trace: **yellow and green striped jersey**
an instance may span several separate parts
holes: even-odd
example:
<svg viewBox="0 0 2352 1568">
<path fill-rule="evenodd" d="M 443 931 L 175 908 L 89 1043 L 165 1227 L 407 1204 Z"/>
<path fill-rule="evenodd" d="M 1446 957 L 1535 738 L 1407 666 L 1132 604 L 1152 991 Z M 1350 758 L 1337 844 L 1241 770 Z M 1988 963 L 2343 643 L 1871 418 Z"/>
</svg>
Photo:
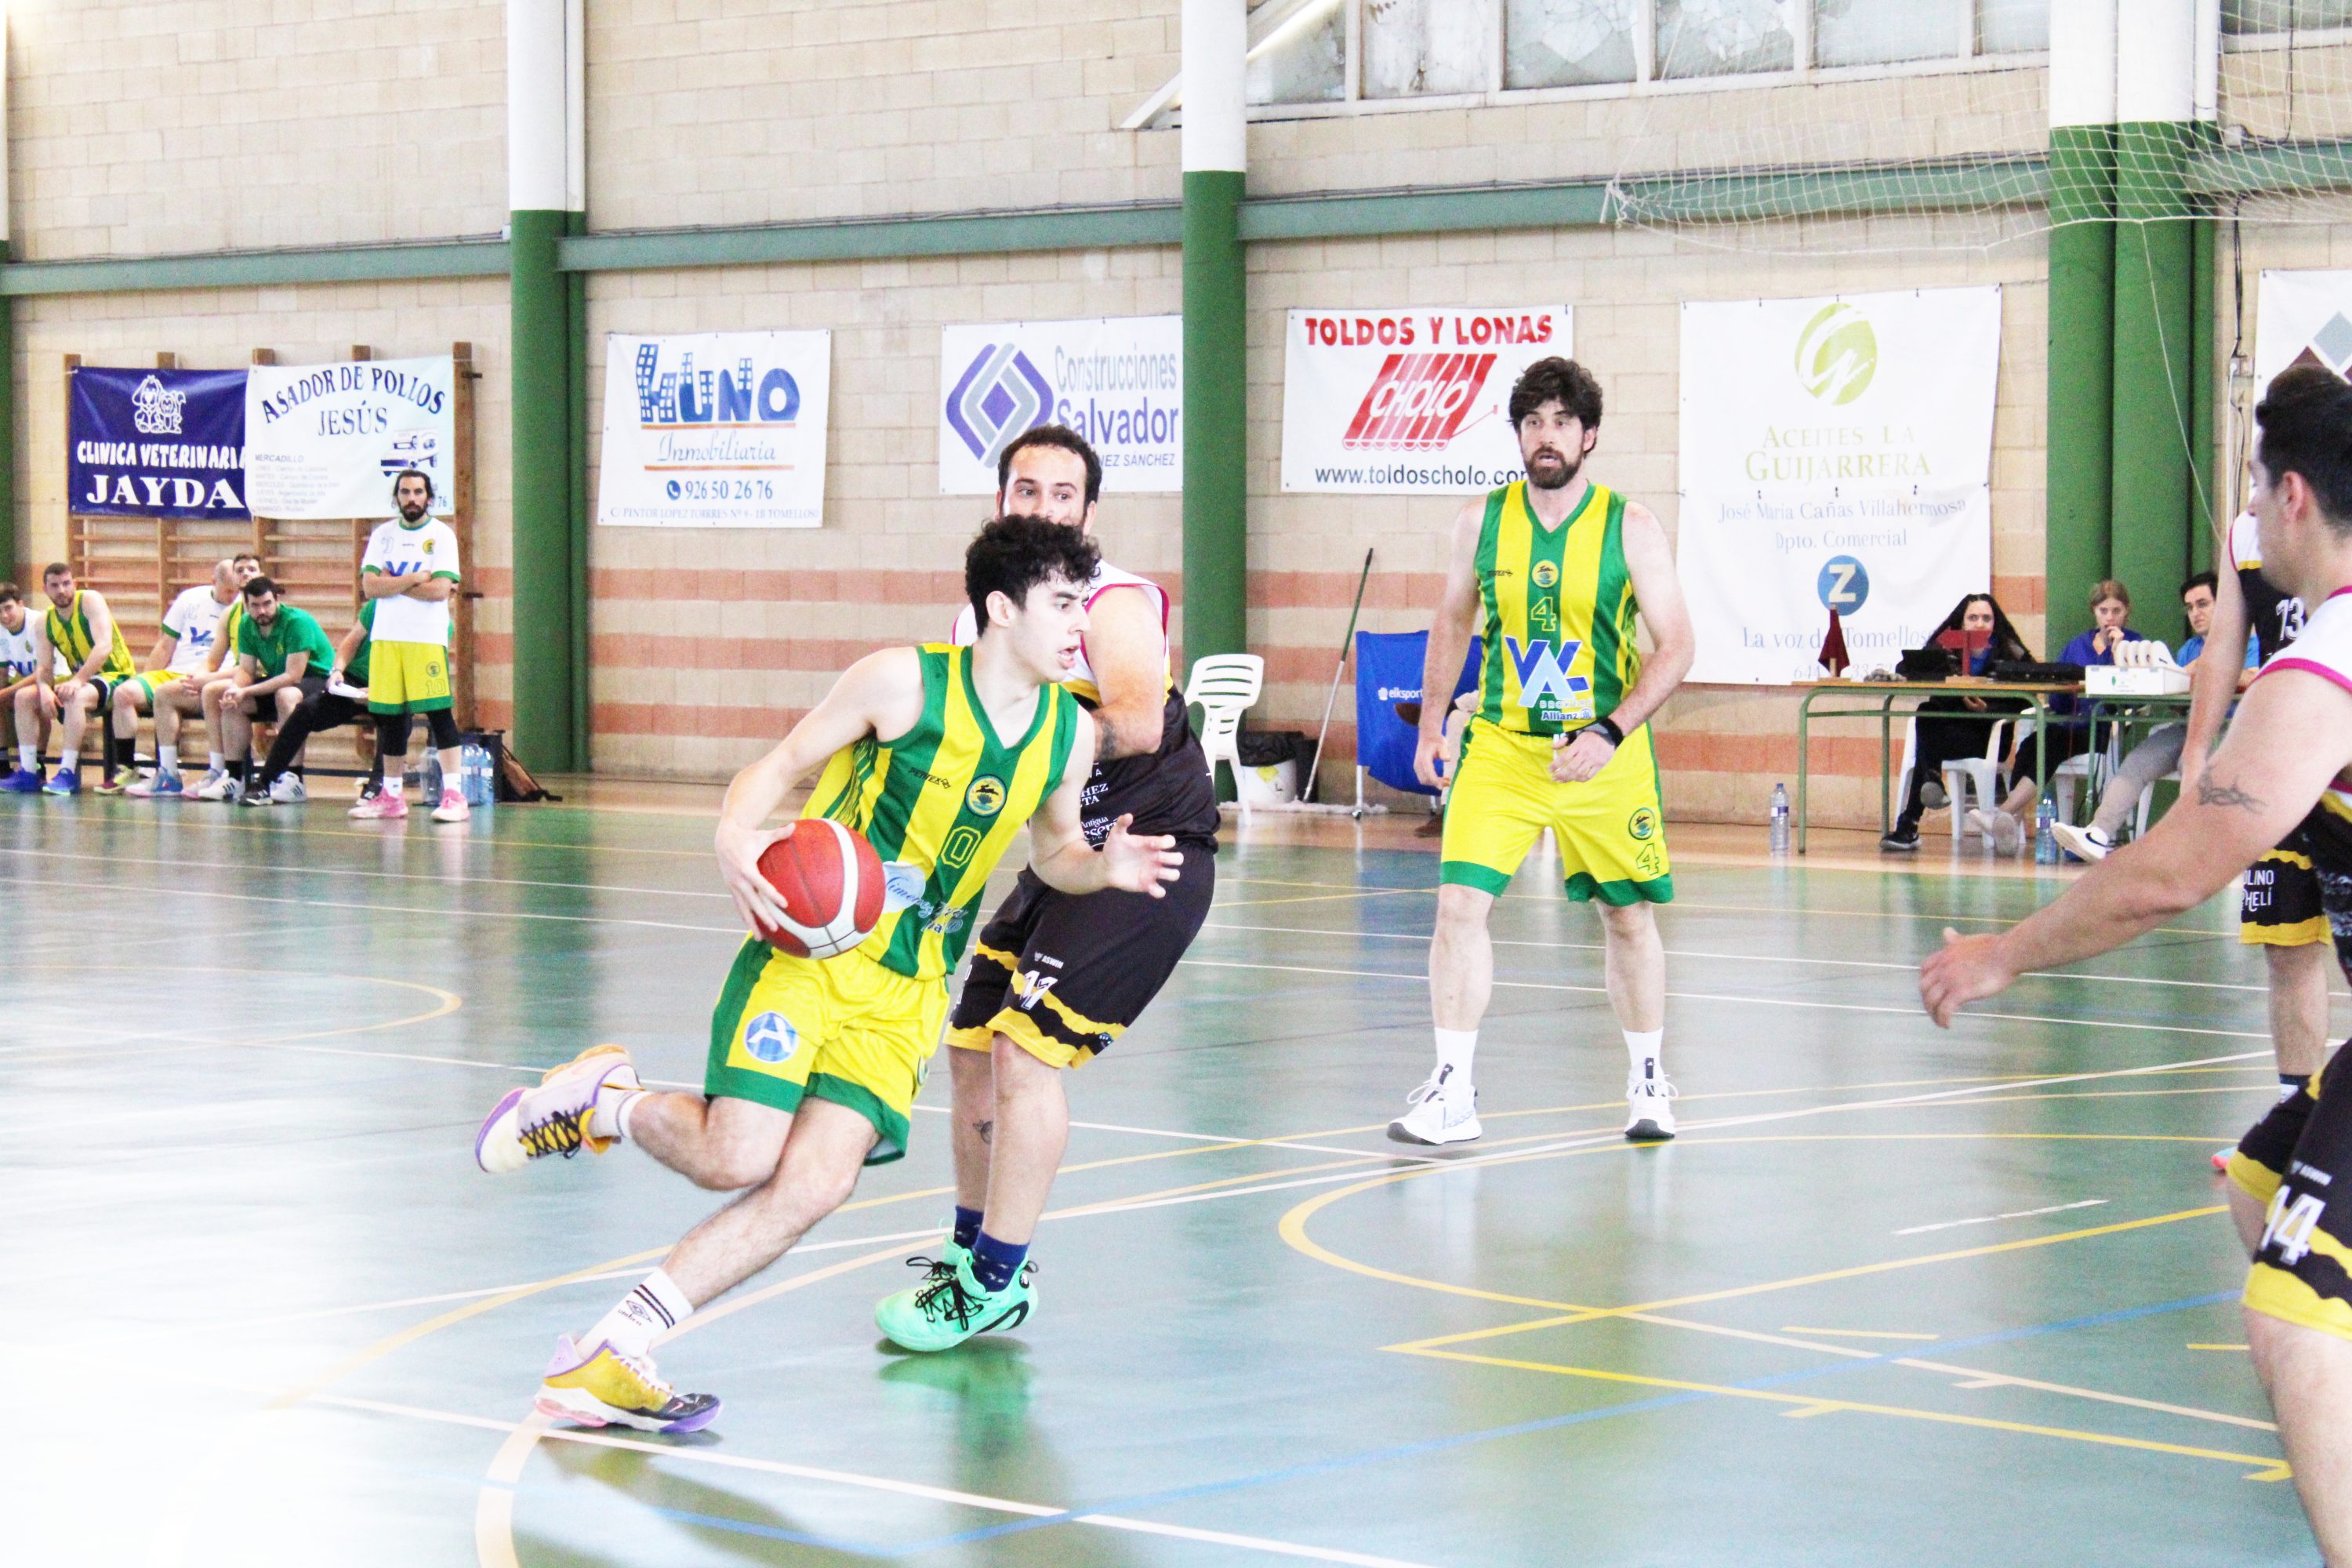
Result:
<svg viewBox="0 0 2352 1568">
<path fill-rule="evenodd" d="M 63 656 L 69 670 L 78 670 L 92 651 L 92 638 L 83 602 L 88 590 L 77 590 L 69 605 L 63 612 L 52 606 L 46 614 L 46 631 L 53 648 Z M 110 681 L 129 677 L 135 672 L 135 663 L 119 617 L 110 617 L 111 642 L 106 658 L 97 674 Z"/>
<path fill-rule="evenodd" d="M 839 820 L 864 835 L 885 861 L 909 861 L 927 875 L 920 900 L 885 918 L 856 952 L 888 969 L 917 979 L 942 979 L 956 967 L 971 937 L 987 878 L 1039 805 L 1062 784 L 1074 749 L 1078 705 L 1065 686 L 1043 687 L 1028 733 L 1007 742 L 996 736 L 971 682 L 971 648 L 941 644 L 919 647 L 926 697 L 922 717 L 908 732 L 886 743 L 869 735 L 830 758 L 802 816 Z"/>
<path fill-rule="evenodd" d="M 1640 661 L 1634 629 L 1638 608 L 1622 546 L 1625 498 L 1598 484 L 1589 485 L 1576 510 L 1557 529 L 1547 529 L 1531 514 L 1522 479 L 1489 492 L 1475 561 L 1485 616 L 1477 715 L 1517 733 L 1553 735 L 1610 715 L 1639 676 Z"/>
</svg>

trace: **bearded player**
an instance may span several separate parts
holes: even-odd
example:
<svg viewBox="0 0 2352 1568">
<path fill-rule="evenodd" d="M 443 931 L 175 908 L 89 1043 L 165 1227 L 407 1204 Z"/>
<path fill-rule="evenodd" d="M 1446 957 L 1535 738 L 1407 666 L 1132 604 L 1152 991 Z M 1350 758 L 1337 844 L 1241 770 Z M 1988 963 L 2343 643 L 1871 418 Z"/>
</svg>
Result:
<svg viewBox="0 0 2352 1568">
<path fill-rule="evenodd" d="M 2315 868 L 2339 963 L 2352 964 L 2352 388 L 2323 368 L 2305 365 L 2273 379 L 2255 412 L 2260 429 L 2252 491 L 2264 576 L 2313 609 L 2292 647 L 2265 664 L 2196 784 L 2146 837 L 2100 862 L 2051 905 L 2000 935 L 1956 936 L 1921 967 L 1922 1001 L 1941 1026 L 1966 1003 L 1997 994 L 2023 973 L 2053 969 L 2107 952 L 2198 906 L 2298 828 Z M 2253 1260 L 2242 1300 L 2254 1369 L 2271 1395 L 2298 1490 L 2328 1563 L 2352 1563 L 2352 1082 L 2328 1082 L 2344 1072 L 2341 1057 L 2284 1099 L 2246 1136 L 2230 1163 L 2231 1215 Z"/>
<path fill-rule="evenodd" d="M 777 927 L 787 910 L 757 866 L 762 852 L 793 830 L 763 828 L 794 786 L 823 770 L 802 816 L 839 820 L 863 833 L 906 882 L 859 949 L 825 961 L 791 955 L 751 935 L 738 954 L 714 1012 L 704 1094 L 646 1092 L 621 1047 L 601 1045 L 499 1102 L 478 1136 L 477 1159 L 488 1171 L 514 1170 L 534 1158 L 628 1140 L 700 1186 L 743 1194 L 699 1226 L 584 1336 L 560 1338 L 536 1406 L 556 1418 L 664 1432 L 696 1431 L 716 1415 L 715 1396 L 677 1394 L 655 1373 L 650 1346 L 698 1309 L 767 1268 L 852 1194 L 861 1168 L 904 1153 L 911 1104 L 940 1037 L 949 1002 L 947 977 L 961 958 L 988 875 L 1026 824 L 1032 868 L 1045 884 L 1073 896 L 1110 889 L 1149 897 L 1179 881 L 1182 856 L 1171 837 L 1130 835 L 1116 821 L 1097 850 L 1083 829 L 1081 794 L 1097 742 L 1095 722 L 1063 684 L 1077 666 L 1096 549 L 1076 530 L 1020 515 L 989 522 L 967 552 L 964 581 L 982 628 L 972 647 L 895 647 L 862 658 L 769 755 L 738 774 L 728 792 L 716 842 L 724 879 L 752 931 Z M 972 1331 L 1015 1327 L 1028 1313 L 1028 1279 L 1018 1276 L 993 1291 L 965 1281 Z M 1052 1154 L 1010 1176 L 1042 1191 L 1053 1174 Z M 1009 1145 L 996 1152 L 1000 1169 L 1034 1154 Z"/>
<path fill-rule="evenodd" d="M 1002 1290 L 1024 1268 L 1068 1136 L 1068 1107 L 1062 1077 L 1110 1047 L 1160 990 L 1202 926 L 1213 900 L 1218 808 L 1206 763 L 1170 666 L 1167 594 L 1157 584 L 1102 563 L 1086 581 L 1087 631 L 1067 686 L 1094 719 L 1097 745 L 1081 800 L 1087 842 L 1100 845 L 1114 821 L 1131 818 L 1135 832 L 1170 836 L 1182 853 L 1188 874 L 1159 898 L 1120 892 L 1075 899 L 1027 869 L 982 932 L 947 1035 L 953 1089 L 952 1142 L 958 1192 L 951 1232 L 941 1259 L 914 1258 L 926 1279 L 877 1305 L 877 1324 L 893 1342 L 918 1352 L 949 1349 L 978 1331 L 971 1290 Z M 1038 514 L 1091 537 L 1103 478 L 1099 457 L 1075 431 L 1049 424 L 1019 436 L 1000 454 L 998 511 Z M 971 642 L 976 620 L 971 607 L 960 614 L 954 641 Z"/>
<path fill-rule="evenodd" d="M 1471 1066 L 1493 982 L 1490 910 L 1547 827 L 1559 844 L 1568 899 L 1601 905 L 1607 991 L 1631 1059 L 1626 1137 L 1644 1141 L 1674 1137 L 1673 1089 L 1662 1064 L 1664 962 L 1652 907 L 1673 899 L 1650 721 L 1690 668 L 1696 647 L 1668 539 L 1654 514 L 1584 475 L 1603 414 L 1601 387 L 1580 364 L 1553 356 L 1528 366 L 1507 402 L 1528 475 L 1464 507 L 1454 522 L 1448 572 L 1427 645 L 1423 690 L 1452 690 L 1474 627 L 1484 631 L 1477 700 L 1446 800 L 1436 926 L 1429 959 L 1437 1065 L 1388 1132 L 1398 1142 L 1443 1145 L 1480 1136 Z M 1446 704 L 1425 702 L 1422 709 L 1414 772 L 1437 789 Z M 1647 625 L 1654 647 L 1645 659 L 1635 644 L 1636 616 Z"/>
</svg>

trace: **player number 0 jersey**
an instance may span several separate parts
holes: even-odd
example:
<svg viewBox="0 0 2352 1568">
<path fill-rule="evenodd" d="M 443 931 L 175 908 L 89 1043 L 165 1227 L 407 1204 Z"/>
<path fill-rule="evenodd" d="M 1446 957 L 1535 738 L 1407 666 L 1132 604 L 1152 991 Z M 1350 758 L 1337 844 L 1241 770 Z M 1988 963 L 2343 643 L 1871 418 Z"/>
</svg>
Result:
<svg viewBox="0 0 2352 1568">
<path fill-rule="evenodd" d="M 1483 607 L 1483 646 L 1477 713 L 1489 723 L 1519 734 L 1555 735 L 1609 716 L 1638 677 L 1641 663 L 1634 631 L 1638 607 L 1622 551 L 1624 497 L 1592 483 L 1567 521 L 1548 530 L 1531 513 L 1523 479 L 1489 492 L 1477 545 L 1475 570 Z"/>
<path fill-rule="evenodd" d="M 1074 748 L 1078 711 L 1075 697 L 1058 684 L 1042 688 L 1029 731 L 1011 740 L 996 736 L 971 679 L 971 649 L 943 645 L 919 647 L 926 697 L 922 716 L 908 732 L 886 742 L 869 735 L 830 759 L 803 812 L 803 817 L 831 817 L 863 833 L 883 859 L 913 863 L 927 878 L 919 901 L 885 917 L 857 953 L 898 973 L 942 981 L 962 957 L 988 877 L 1042 802 L 1062 784 Z"/>
</svg>

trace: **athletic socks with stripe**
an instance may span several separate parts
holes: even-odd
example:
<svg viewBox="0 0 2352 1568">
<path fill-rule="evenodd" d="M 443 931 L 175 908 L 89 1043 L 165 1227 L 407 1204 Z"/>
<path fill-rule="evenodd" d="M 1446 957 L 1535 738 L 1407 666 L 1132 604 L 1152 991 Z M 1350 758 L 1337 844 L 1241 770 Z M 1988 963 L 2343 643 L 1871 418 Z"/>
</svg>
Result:
<svg viewBox="0 0 2352 1568">
<path fill-rule="evenodd" d="M 578 1342 L 584 1352 L 600 1342 L 608 1343 L 618 1354 L 641 1360 L 648 1356 L 654 1341 L 688 1318 L 695 1309 L 664 1270 L 656 1269 L 637 1285 Z"/>
</svg>

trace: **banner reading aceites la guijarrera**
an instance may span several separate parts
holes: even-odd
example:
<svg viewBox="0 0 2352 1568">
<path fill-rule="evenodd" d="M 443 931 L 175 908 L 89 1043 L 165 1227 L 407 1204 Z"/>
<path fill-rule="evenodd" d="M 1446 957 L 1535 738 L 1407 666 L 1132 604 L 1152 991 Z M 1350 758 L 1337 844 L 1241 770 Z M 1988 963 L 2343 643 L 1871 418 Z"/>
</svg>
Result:
<svg viewBox="0 0 2352 1568">
<path fill-rule="evenodd" d="M 244 463 L 246 371 L 192 371 L 82 366 L 71 372 L 68 424 L 68 510 L 77 514 L 247 519 Z"/>
</svg>

